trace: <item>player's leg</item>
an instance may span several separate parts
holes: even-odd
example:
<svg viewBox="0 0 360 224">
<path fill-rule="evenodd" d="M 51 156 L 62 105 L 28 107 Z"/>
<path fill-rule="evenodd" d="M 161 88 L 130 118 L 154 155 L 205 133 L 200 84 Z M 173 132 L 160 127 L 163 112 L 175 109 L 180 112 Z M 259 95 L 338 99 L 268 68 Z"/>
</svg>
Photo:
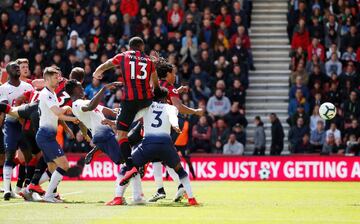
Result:
<svg viewBox="0 0 360 224">
<path fill-rule="evenodd" d="M 141 179 L 140 174 L 138 174 L 133 178 L 132 178 L 131 182 L 133 189 L 133 204 L 144 204 L 147 202 L 144 200 L 142 187 L 141 183 Z"/>
<path fill-rule="evenodd" d="M 3 173 L 4 179 L 3 178 L 4 190 L 4 198 L 5 200 L 9 200 L 12 195 L 11 192 L 11 180 L 13 169 L 13 168 L 16 164 L 14 162 L 15 153 L 17 149 L 18 143 L 20 139 L 21 133 L 21 126 L 19 122 L 17 122 L 5 121 L 4 128 L 4 134 L 5 156 L 5 160 L 3 169 Z"/>
<path fill-rule="evenodd" d="M 181 182 L 185 189 L 188 196 L 188 201 L 190 205 L 197 205 L 196 199 L 194 198 L 191 187 L 190 182 L 189 176 L 183 168 L 180 162 L 180 158 L 173 146 L 169 144 L 165 145 L 164 146 L 164 147 L 162 155 L 161 155 L 164 162 L 166 164 L 171 168 L 173 168 L 179 177 Z"/>
<path fill-rule="evenodd" d="M 127 168 L 123 166 L 119 172 L 117 176 L 117 178 L 115 182 L 115 195 L 114 199 L 113 199 L 105 204 L 105 205 L 110 206 L 121 205 L 125 205 L 127 204 L 125 199 L 124 196 L 126 190 L 129 185 L 129 183 L 126 184 L 122 186 L 120 184 L 121 179 L 123 178 Z"/>
<path fill-rule="evenodd" d="M 180 202 L 183 198 L 184 197 L 186 192 L 184 188 L 182 183 L 181 183 L 178 175 L 173 168 L 171 168 L 168 166 L 166 166 L 166 169 L 170 176 L 177 185 L 178 187 L 176 194 L 173 200 L 175 202 Z"/>
<path fill-rule="evenodd" d="M 133 167 L 131 159 L 131 147 L 129 143 L 128 136 L 131 124 L 132 124 L 138 111 L 149 106 L 150 106 L 152 101 L 146 100 L 142 100 L 144 101 L 133 101 L 129 102 L 124 100 L 121 104 L 122 111 L 121 112 L 117 117 L 117 123 L 116 121 L 117 131 L 117 139 L 119 143 L 121 151 L 124 157 L 126 164 L 128 168 Z"/>
<path fill-rule="evenodd" d="M 55 198 L 54 191 L 63 178 L 69 168 L 68 161 L 62 149 L 56 140 L 56 131 L 51 131 L 44 129 L 39 129 L 36 136 L 36 141 L 40 149 L 42 150 L 44 158 L 48 165 L 48 170 L 52 173 L 49 185 L 47 190 L 44 196 L 44 201 L 49 202 L 62 202 Z"/>
<path fill-rule="evenodd" d="M 58 186 L 61 181 L 62 181 L 63 177 L 66 173 L 69 168 L 69 164 L 67 159 L 65 155 L 58 157 L 53 160 L 56 165 L 56 167 L 54 171 L 51 176 L 48 188 L 44 196 L 44 201 L 51 202 L 61 202 L 57 200 L 55 198 L 54 192 L 55 190 Z M 52 165 L 51 163 L 50 167 Z"/>
<path fill-rule="evenodd" d="M 163 182 L 162 163 L 160 162 L 154 162 L 152 163 L 154 179 L 157 188 L 157 192 L 147 201 L 151 202 L 155 202 L 161 199 L 167 198 L 166 197 L 166 193 L 164 189 Z"/>
<path fill-rule="evenodd" d="M 174 169 L 179 176 L 180 180 L 184 187 L 188 196 L 188 201 L 190 205 L 198 205 L 197 201 L 196 200 L 193 195 L 192 190 L 190 183 L 190 179 L 188 175 L 182 166 L 181 163 L 178 163 Z"/>
</svg>

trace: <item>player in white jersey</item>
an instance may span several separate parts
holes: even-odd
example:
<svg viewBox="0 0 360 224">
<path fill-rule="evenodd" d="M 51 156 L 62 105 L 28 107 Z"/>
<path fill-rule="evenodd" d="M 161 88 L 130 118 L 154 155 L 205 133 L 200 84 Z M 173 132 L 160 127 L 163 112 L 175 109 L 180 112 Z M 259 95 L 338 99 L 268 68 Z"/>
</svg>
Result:
<svg viewBox="0 0 360 224">
<path fill-rule="evenodd" d="M 102 124 L 102 121 L 106 119 L 104 115 L 111 117 L 116 117 L 116 112 L 99 104 L 103 98 L 105 91 L 122 84 L 118 82 L 107 84 L 90 100 L 85 100 L 84 90 L 80 82 L 73 80 L 69 80 L 65 86 L 65 91 L 70 95 L 72 102 L 72 109 L 73 113 L 90 131 L 92 135 L 92 139 L 97 148 L 106 153 L 115 164 L 119 165 L 125 161 L 116 138 L 115 134 L 111 128 L 107 125 Z M 105 204 L 110 206 L 127 204 L 123 197 L 127 186 L 120 186 L 119 183 L 122 177 L 118 177 L 116 183 L 115 198 Z M 139 176 L 134 179 L 133 187 L 134 185 L 133 198 L 134 202 L 137 203 L 142 200 L 142 192 L 140 176 Z"/>
<path fill-rule="evenodd" d="M 52 174 L 48 188 L 43 198 L 45 202 L 61 202 L 61 200 L 56 199 L 54 193 L 53 193 L 69 168 L 68 162 L 63 150 L 57 142 L 56 137 L 57 129 L 59 120 L 73 122 L 77 124 L 80 121 L 76 118 L 64 114 L 72 110 L 68 105 L 61 108 L 56 94 L 55 90 L 59 84 L 60 78 L 59 71 L 51 67 L 46 67 L 43 74 L 45 82 L 45 88 L 39 93 L 39 112 L 40 116 L 39 125 L 39 129 L 36 135 L 36 141 L 38 145 L 43 152 L 44 160 L 48 165 L 48 169 Z"/>
<path fill-rule="evenodd" d="M 3 131 L 4 135 L 5 157 L 5 162 L 3 167 L 4 183 L 4 199 L 9 200 L 12 195 L 11 192 L 11 181 L 12 171 L 15 164 L 14 164 L 13 160 L 21 138 L 21 125 L 18 120 L 18 119 L 10 115 L 6 115 Z M 25 92 L 33 89 L 33 87 L 29 84 L 20 80 L 20 69 L 19 65 L 15 62 L 11 62 L 7 65 L 6 69 L 9 76 L 9 81 L 4 84 L 0 86 L 0 101 L 15 106 L 17 98 Z"/>
<path fill-rule="evenodd" d="M 166 103 L 168 92 L 166 88 L 161 87 L 161 88 L 156 94 L 154 99 L 159 102 L 153 102 L 150 107 L 139 111 L 138 115 L 143 117 L 144 123 L 144 138 L 142 142 L 132 154 L 132 159 L 133 167 L 129 167 L 129 171 L 125 173 L 124 178 L 120 181 L 120 185 L 124 184 L 131 178 L 137 174 L 138 168 L 152 161 L 163 161 L 166 165 L 175 170 L 179 177 L 185 189 L 188 196 L 188 201 L 190 205 L 199 205 L 193 196 L 188 175 L 180 163 L 180 158 L 175 149 L 170 135 L 172 127 L 176 132 L 180 133 L 181 131 L 178 124 L 178 112 L 177 108 Z"/>
</svg>

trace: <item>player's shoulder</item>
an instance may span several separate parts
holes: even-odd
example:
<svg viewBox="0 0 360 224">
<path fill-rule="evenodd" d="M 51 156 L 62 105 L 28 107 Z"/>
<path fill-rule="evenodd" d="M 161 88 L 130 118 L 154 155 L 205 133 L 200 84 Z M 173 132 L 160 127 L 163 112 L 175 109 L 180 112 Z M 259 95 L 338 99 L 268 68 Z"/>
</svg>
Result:
<svg viewBox="0 0 360 224">
<path fill-rule="evenodd" d="M 173 105 L 167 104 L 165 104 L 165 109 L 170 113 L 176 113 L 177 114 L 178 113 L 178 109 Z"/>
<path fill-rule="evenodd" d="M 88 103 L 89 101 L 90 100 L 78 99 L 72 102 L 72 106 L 73 108 L 76 107 L 80 107 Z"/>
<path fill-rule="evenodd" d="M 33 86 L 29 83 L 24 81 L 20 81 L 20 86 L 23 86 L 24 87 L 33 89 Z"/>
</svg>

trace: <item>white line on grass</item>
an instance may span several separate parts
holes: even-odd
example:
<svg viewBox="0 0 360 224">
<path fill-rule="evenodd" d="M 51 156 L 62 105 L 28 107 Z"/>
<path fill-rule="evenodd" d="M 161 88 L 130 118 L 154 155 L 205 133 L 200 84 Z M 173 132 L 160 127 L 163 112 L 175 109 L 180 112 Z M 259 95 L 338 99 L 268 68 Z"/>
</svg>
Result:
<svg viewBox="0 0 360 224">
<path fill-rule="evenodd" d="M 13 206 L 26 204 L 32 201 L 25 201 L 23 202 L 12 203 L 0 205 L 0 207 L 4 207 Z M 74 192 L 70 192 L 61 194 L 62 196 L 71 195 L 80 194 L 84 192 L 82 191 L 78 191 Z"/>
</svg>

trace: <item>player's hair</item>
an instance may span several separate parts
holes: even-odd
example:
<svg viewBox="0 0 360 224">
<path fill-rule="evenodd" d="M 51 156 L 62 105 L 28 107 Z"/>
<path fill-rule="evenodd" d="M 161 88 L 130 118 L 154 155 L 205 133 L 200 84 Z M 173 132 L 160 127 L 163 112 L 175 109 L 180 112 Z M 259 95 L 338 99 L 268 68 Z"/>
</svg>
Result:
<svg viewBox="0 0 360 224">
<path fill-rule="evenodd" d="M 74 89 L 80 85 L 78 81 L 74 79 L 70 79 L 72 80 L 68 80 L 65 85 L 65 90 L 71 97 L 74 93 Z"/>
<path fill-rule="evenodd" d="M 12 74 L 12 70 L 14 66 L 18 66 L 18 64 L 14 61 L 12 61 L 8 63 L 6 67 L 6 71 L 10 76 Z"/>
<path fill-rule="evenodd" d="M 59 70 L 53 67 L 46 67 L 44 70 L 43 74 L 43 78 L 45 79 L 52 76 L 56 74 L 59 74 Z"/>
<path fill-rule="evenodd" d="M 76 67 L 72 69 L 70 74 L 69 77 L 70 79 L 74 79 L 80 82 L 81 84 L 83 81 L 85 76 L 85 72 L 83 68 L 79 67 Z"/>
<path fill-rule="evenodd" d="M 168 89 L 165 88 L 165 87 L 162 87 L 154 89 L 154 101 L 158 101 L 158 102 L 163 100 L 167 98 L 168 94 Z"/>
<path fill-rule="evenodd" d="M 129 45 L 130 49 L 135 50 L 141 50 L 141 48 L 144 44 L 144 40 L 143 42 L 142 38 L 138 37 L 134 37 L 129 40 Z"/>
<path fill-rule="evenodd" d="M 157 64 L 156 65 L 156 71 L 160 79 L 165 79 L 167 77 L 167 73 L 169 72 L 171 73 L 173 69 L 173 65 L 168 62 L 164 58 L 160 57 Z"/>
<path fill-rule="evenodd" d="M 29 64 L 29 60 L 25 58 L 18 58 L 15 62 L 19 65 L 24 63 Z"/>
</svg>

